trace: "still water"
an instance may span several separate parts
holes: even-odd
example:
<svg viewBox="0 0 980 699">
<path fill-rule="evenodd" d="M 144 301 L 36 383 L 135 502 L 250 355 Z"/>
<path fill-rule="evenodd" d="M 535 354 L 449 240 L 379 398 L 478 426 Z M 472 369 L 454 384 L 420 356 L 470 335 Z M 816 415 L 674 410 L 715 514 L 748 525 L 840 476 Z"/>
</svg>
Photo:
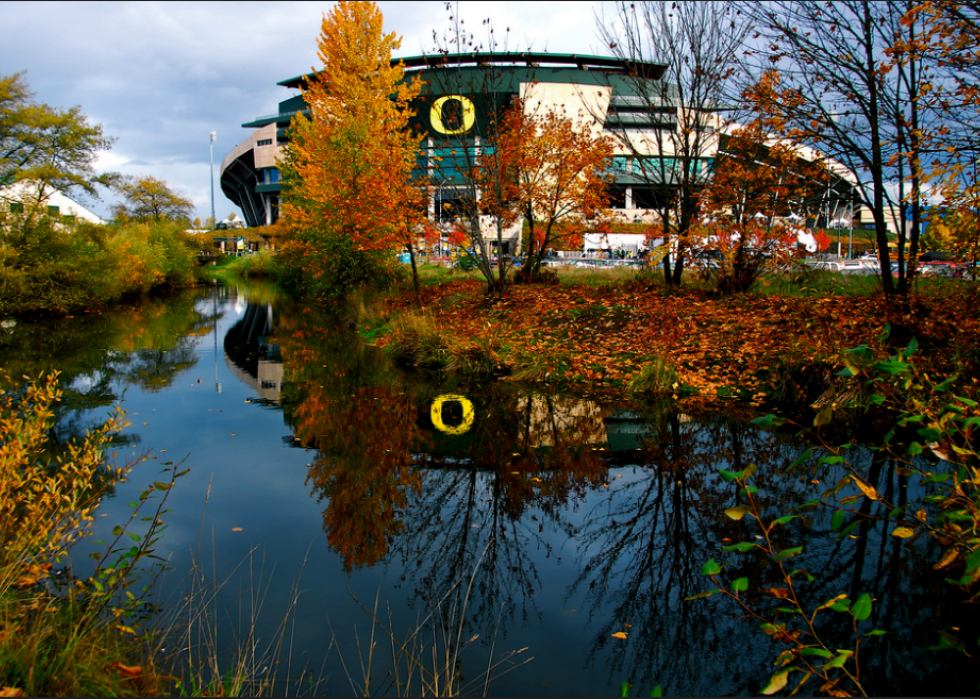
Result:
<svg viewBox="0 0 980 699">
<path fill-rule="evenodd" d="M 457 666 L 466 694 L 618 696 L 623 681 L 643 696 L 659 683 L 667 695 L 759 694 L 782 647 L 722 596 L 684 601 L 711 586 L 700 570 L 709 557 L 730 565 L 724 578 L 750 577 L 749 599 L 762 610 L 775 604 L 758 590 L 779 582 L 757 556 L 722 552 L 722 546 L 758 535 L 748 517 L 734 522 L 722 513 L 739 502 L 734 485 L 718 477 L 718 469 L 758 464 L 757 484 L 773 517 L 819 494 L 817 481 L 834 482 L 843 474 L 809 465 L 787 477 L 781 471 L 810 445 L 725 415 L 678 410 L 669 404 L 613 404 L 589 396 L 548 393 L 502 381 L 480 386 L 405 373 L 347 330 L 341 321 L 280 299 L 271 288 L 203 288 L 128 308 L 54 321 L 22 321 L 1 331 L 0 365 L 13 377 L 58 368 L 67 391 L 53 435 L 62 442 L 98 423 L 119 400 L 131 424 L 120 437 L 119 457 L 138 460 L 130 477 L 99 508 L 97 539 L 128 519 L 130 502 L 172 462 L 190 470 L 171 491 L 166 531 L 155 551 L 171 563 L 154 589 L 164 611 L 177 608 L 190 592 L 191 573 L 221 587 L 212 605 L 218 637 L 209 641 L 227 662 L 248 642 L 248 629 L 265 645 L 287 619 L 286 648 L 273 670 L 307 692 L 312 675 L 318 694 L 347 695 L 360 691 L 373 626 L 369 609 L 401 640 L 421 626 L 424 645 L 444 644 L 427 619 L 465 645 Z M 962 654 L 927 650 L 952 626 L 966 639 L 977 638 L 977 616 L 929 566 L 937 555 L 929 539 L 902 540 L 882 534 L 888 525 L 866 522 L 841 540 L 831 533 L 829 511 L 808 512 L 779 531 L 780 547 L 804 546 L 797 565 L 815 574 L 805 591 L 813 606 L 839 594 L 871 594 L 876 601 L 867 627 L 889 632 L 865 643 L 862 680 L 876 694 L 973 694 L 977 688 L 976 671 Z M 870 450 L 853 452 L 879 491 L 898 503 L 920 496 L 920 487 Z M 376 635 L 372 692 L 393 691 L 386 676 L 390 643 Z M 850 616 L 824 612 L 824 633 L 845 640 Z M 514 668 L 485 687 L 486 668 L 501 660 L 494 674 Z M 76 573 L 84 570 L 87 548 L 75 554 Z"/>
</svg>

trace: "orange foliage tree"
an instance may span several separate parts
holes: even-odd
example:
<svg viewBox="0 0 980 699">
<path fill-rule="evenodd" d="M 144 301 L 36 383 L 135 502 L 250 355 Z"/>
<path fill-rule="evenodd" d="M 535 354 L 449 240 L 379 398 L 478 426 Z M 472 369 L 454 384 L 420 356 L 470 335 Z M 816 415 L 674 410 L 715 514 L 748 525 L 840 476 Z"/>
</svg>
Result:
<svg viewBox="0 0 980 699">
<path fill-rule="evenodd" d="M 494 157 L 481 160 L 480 177 L 507 182 L 505 187 L 485 187 L 484 202 L 494 210 L 508 211 L 513 218 L 523 217 L 529 228 L 525 273 L 529 279 L 537 275 L 547 249 L 570 237 L 581 236 L 582 228 L 595 223 L 609 205 L 607 167 L 613 148 L 611 139 L 593 134 L 588 124 L 579 124 L 557 109 L 550 109 L 541 114 L 527 112 L 525 100 L 515 99 L 500 117 Z"/>
<path fill-rule="evenodd" d="M 705 217 L 697 228 L 701 240 L 700 247 L 716 260 L 717 266 L 711 269 L 720 290 L 730 293 L 746 292 L 766 268 L 784 264 L 801 251 L 798 241 L 800 230 L 786 221 L 792 215 L 806 214 L 808 208 L 818 204 L 820 194 L 826 187 L 828 172 L 820 162 L 804 160 L 794 147 L 768 133 L 767 126 L 778 126 L 779 122 L 762 114 L 746 126 L 737 128 L 722 138 L 711 181 L 702 193 L 702 212 Z M 773 74 L 769 74 L 747 92 L 769 89 Z"/>
<path fill-rule="evenodd" d="M 308 77 L 302 94 L 309 108 L 309 118 L 298 112 L 293 120 L 283 169 L 285 188 L 283 214 L 297 231 L 290 257 L 313 283 L 315 291 L 337 297 L 362 281 L 373 281 L 369 274 L 391 264 L 391 253 L 398 245 L 411 247 L 425 213 L 425 195 L 420 186 L 410 181 L 421 138 L 409 128 L 410 102 L 418 96 L 422 82 L 405 80 L 403 64 L 392 64 L 391 55 L 402 42 L 394 33 L 383 33 L 383 16 L 373 2 L 339 2 L 323 19 L 318 45 L 322 69 Z"/>
<path fill-rule="evenodd" d="M 980 5 L 977 1 L 957 2 L 942 0 L 929 0 L 913 4 L 902 19 L 903 26 L 913 29 L 922 26 L 918 34 L 913 33 L 895 47 L 904 53 L 919 56 L 930 68 L 941 76 L 929 85 L 929 107 L 939 114 L 939 124 L 928 133 L 932 150 L 941 156 L 933 160 L 925 176 L 930 182 L 934 193 L 942 196 L 942 209 L 930 212 L 927 232 L 930 242 L 958 259 L 971 262 L 974 278 L 980 255 L 980 161 L 976 122 L 980 105 Z"/>
</svg>

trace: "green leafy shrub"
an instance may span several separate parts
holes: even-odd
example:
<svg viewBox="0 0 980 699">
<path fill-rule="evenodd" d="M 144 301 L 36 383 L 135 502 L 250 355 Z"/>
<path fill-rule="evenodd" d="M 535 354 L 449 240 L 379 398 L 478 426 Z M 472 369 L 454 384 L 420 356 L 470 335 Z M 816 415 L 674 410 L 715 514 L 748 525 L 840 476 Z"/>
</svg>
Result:
<svg viewBox="0 0 980 699">
<path fill-rule="evenodd" d="M 150 224 L 130 223 L 111 226 L 98 226 L 86 223 L 70 224 L 44 216 L 18 220 L 0 232 L 0 313 L 50 311 L 66 313 L 81 308 L 102 306 L 127 294 L 143 293 L 161 285 L 181 285 L 193 282 L 198 261 L 196 248 L 177 222 L 161 222 Z"/>
<path fill-rule="evenodd" d="M 103 696 L 146 695 L 160 693 L 160 678 L 155 676 L 146 641 L 138 632 L 147 604 L 129 589 L 141 577 L 139 570 L 158 542 L 166 494 L 180 474 L 171 469 L 169 478 L 156 483 L 141 495 L 129 522 L 113 529 L 114 540 L 107 545 L 90 577 L 81 580 L 68 573 L 56 577 L 50 574 L 79 541 L 91 534 L 94 510 L 107 491 L 126 476 L 132 466 L 110 467 L 106 457 L 114 434 L 128 424 L 119 408 L 103 424 L 56 456 L 48 451 L 53 415 L 52 405 L 62 398 L 56 373 L 13 387 L 7 377 L 0 377 L 4 389 L 0 399 L 0 608 L 0 685 L 30 696 Z M 142 535 L 132 531 L 131 523 L 148 522 Z M 153 510 L 148 518 L 140 516 L 144 507 Z M 165 493 L 163 498 L 151 498 L 153 490 Z"/>
</svg>

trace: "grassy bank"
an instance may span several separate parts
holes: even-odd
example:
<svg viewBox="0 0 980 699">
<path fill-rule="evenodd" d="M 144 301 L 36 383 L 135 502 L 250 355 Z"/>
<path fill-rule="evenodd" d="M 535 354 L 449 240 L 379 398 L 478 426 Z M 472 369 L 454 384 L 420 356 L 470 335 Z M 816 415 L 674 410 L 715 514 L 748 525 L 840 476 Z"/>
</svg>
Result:
<svg viewBox="0 0 980 699">
<path fill-rule="evenodd" d="M 935 376 L 958 373 L 968 385 L 980 366 L 980 324 L 972 310 L 980 298 L 974 285 L 949 279 L 924 285 L 904 303 L 889 303 L 875 291 L 873 278 L 812 273 L 799 281 L 773 279 L 756 294 L 722 297 L 696 282 L 679 291 L 665 289 L 652 274 L 628 270 L 560 270 L 558 285 L 513 285 L 505 299 L 491 304 L 485 297 L 482 281 L 437 270 L 429 276 L 418 303 L 410 290 L 359 308 L 359 331 L 407 365 L 494 374 L 615 393 L 654 392 L 744 399 L 758 403 L 795 403 L 806 406 L 828 395 L 848 350 L 879 338 L 886 324 L 892 329 L 889 339 L 873 349 L 882 356 L 916 336 L 920 349 L 918 361 Z"/>
<path fill-rule="evenodd" d="M 127 478 L 135 463 L 113 466 L 115 456 L 109 457 L 116 435 L 128 425 L 120 409 L 80 440 L 57 446 L 49 440 L 57 403 L 63 398 L 56 373 L 20 384 L 0 374 L 0 612 L 0 696 L 226 696 L 275 694 L 278 672 L 262 673 L 263 666 L 276 666 L 284 647 L 285 619 L 280 633 L 267 644 L 250 637 L 241 644 L 235 657 L 218 659 L 218 620 L 224 616 L 216 601 L 223 584 L 208 580 L 199 569 L 187 582 L 190 592 L 179 601 L 159 610 L 153 599 L 154 583 L 166 564 L 152 554 L 165 527 L 167 494 L 185 472 L 172 464 L 132 502 L 130 519 L 102 532 L 107 540 L 89 556 L 96 560 L 90 575 L 78 575 L 74 570 L 87 568 L 76 559 L 72 567 L 71 552 L 93 533 L 99 503 Z M 155 458 L 147 454 L 138 460 Z"/>
<path fill-rule="evenodd" d="M 239 280 L 260 279 L 276 279 L 280 273 L 274 254 L 267 250 L 258 253 L 235 256 L 220 256 L 215 260 L 215 264 L 202 267 L 200 271 L 200 276 L 205 279 L 226 282 Z"/>
</svg>

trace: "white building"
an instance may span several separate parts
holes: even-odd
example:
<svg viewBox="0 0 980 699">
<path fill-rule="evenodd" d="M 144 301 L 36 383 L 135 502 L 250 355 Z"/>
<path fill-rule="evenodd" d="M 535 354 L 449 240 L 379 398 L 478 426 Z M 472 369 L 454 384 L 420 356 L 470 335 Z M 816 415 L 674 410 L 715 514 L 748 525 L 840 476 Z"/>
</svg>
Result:
<svg viewBox="0 0 980 699">
<path fill-rule="evenodd" d="M 106 221 L 76 201 L 59 191 L 50 189 L 39 199 L 39 187 L 37 183 L 25 181 L 16 183 L 0 190 L 0 212 L 9 213 L 26 213 L 36 209 L 41 213 L 96 224 L 105 224 Z"/>
</svg>

